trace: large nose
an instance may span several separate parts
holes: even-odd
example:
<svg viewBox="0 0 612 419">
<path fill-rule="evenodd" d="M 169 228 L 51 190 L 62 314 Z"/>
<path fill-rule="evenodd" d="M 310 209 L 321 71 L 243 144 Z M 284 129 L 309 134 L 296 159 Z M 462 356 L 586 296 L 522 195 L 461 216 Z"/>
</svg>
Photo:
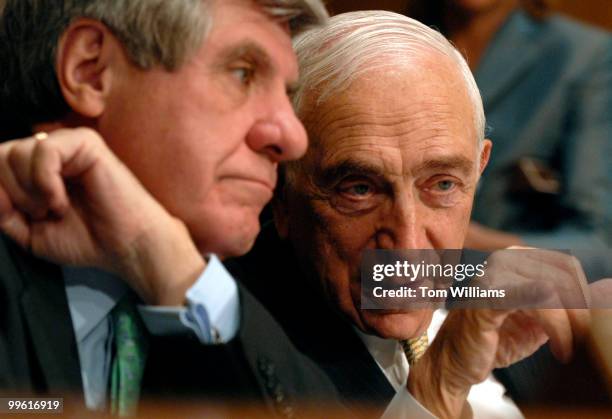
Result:
<svg viewBox="0 0 612 419">
<path fill-rule="evenodd" d="M 277 162 L 298 159 L 303 156 L 307 148 L 307 134 L 302 124 L 297 117 L 294 111 L 290 101 L 283 88 L 282 94 L 278 95 L 272 100 L 262 106 L 265 111 L 260 113 L 259 119 L 254 123 L 247 135 L 247 143 L 255 152 L 266 154 L 272 161 Z"/>
<path fill-rule="evenodd" d="M 406 193 L 396 200 L 391 207 L 391 210 L 385 216 L 377 233 L 377 247 L 381 249 L 428 249 L 433 248 L 429 235 L 427 219 L 427 215 L 414 193 Z"/>
</svg>

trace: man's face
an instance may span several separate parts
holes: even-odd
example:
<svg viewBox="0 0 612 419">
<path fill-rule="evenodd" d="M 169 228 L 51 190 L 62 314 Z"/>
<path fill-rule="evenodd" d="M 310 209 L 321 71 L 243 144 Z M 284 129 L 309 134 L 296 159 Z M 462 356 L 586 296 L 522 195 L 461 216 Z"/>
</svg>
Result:
<svg viewBox="0 0 612 419">
<path fill-rule="evenodd" d="M 267 16 L 249 0 L 218 0 L 210 2 L 213 26 L 197 53 L 174 73 L 158 68 L 144 72 L 128 64 L 123 76 L 114 81 L 107 112 L 99 119 L 98 129 L 111 148 L 149 190 L 172 214 L 185 222 L 200 250 L 226 256 L 242 254 L 250 248 L 259 229 L 258 214 L 271 197 L 276 180 L 277 161 L 300 157 L 306 149 L 307 141 L 305 131 L 293 112 L 286 90 L 297 78 L 297 64 L 287 29 Z"/>
<path fill-rule="evenodd" d="M 363 249 L 424 249 L 461 248 L 467 231 L 473 198 L 481 164 L 486 162 L 490 145 L 487 141 L 482 161 L 473 120 L 473 107 L 458 71 L 447 59 L 437 56 L 413 65 L 411 69 L 370 71 L 303 118 L 310 136 L 311 147 L 296 174 L 294 187 L 289 187 L 277 223 L 281 234 L 288 233 L 303 267 L 320 282 L 328 299 L 362 330 L 387 338 L 410 338 L 424 332 L 431 319 L 431 310 L 398 311 L 360 310 L 360 264 Z M 314 109 L 314 99 L 307 96 L 303 109 Z"/>
</svg>

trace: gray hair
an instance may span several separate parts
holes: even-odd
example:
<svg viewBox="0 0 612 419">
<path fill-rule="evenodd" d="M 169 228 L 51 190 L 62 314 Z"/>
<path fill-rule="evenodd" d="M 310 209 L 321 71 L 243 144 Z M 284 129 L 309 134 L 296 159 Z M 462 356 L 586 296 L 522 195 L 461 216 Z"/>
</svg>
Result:
<svg viewBox="0 0 612 419">
<path fill-rule="evenodd" d="M 479 142 L 485 137 L 485 117 L 481 97 L 470 68 L 461 54 L 443 35 L 415 20 L 396 13 L 384 11 L 358 11 L 333 16 L 325 27 L 312 29 L 303 33 L 294 39 L 294 47 L 298 57 L 300 69 L 300 82 L 293 98 L 294 106 L 298 115 L 304 116 L 302 107 L 305 94 L 323 86 L 318 92 L 316 105 L 319 105 L 337 92 L 344 89 L 361 74 L 376 68 L 393 67 L 400 65 L 410 65 L 424 52 L 435 51 L 449 58 L 454 62 L 463 78 L 474 107 L 474 122 Z"/>
<path fill-rule="evenodd" d="M 100 21 L 108 27 L 123 44 L 130 60 L 144 70 L 159 64 L 169 71 L 177 69 L 202 43 L 212 24 L 207 10 L 212 0 L 0 0 L 0 116 L 10 120 L 22 118 L 21 125 L 58 119 L 67 113 L 69 109 L 60 91 L 55 70 L 56 50 L 60 37 L 74 19 L 84 17 Z M 254 0 L 253 4 L 259 5 L 263 11 L 273 18 L 288 23 L 294 35 L 308 27 L 325 22 L 328 14 L 320 0 Z"/>
</svg>

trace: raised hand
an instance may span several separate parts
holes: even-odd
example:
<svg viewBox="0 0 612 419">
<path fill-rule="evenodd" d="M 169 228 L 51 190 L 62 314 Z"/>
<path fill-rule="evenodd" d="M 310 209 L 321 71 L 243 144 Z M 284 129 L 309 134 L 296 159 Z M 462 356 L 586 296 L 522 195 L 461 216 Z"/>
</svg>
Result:
<svg viewBox="0 0 612 419">
<path fill-rule="evenodd" d="M 183 223 L 168 213 L 144 188 L 132 174 L 114 155 L 95 131 L 84 128 L 58 130 L 46 136 L 12 141 L 0 144 L 0 227 L 3 232 L 36 255 L 57 263 L 97 267 L 114 272 L 123 277 L 146 301 L 156 304 L 181 304 L 185 291 L 203 269 L 204 261 L 195 248 Z"/>
<path fill-rule="evenodd" d="M 525 259 L 524 253 L 502 252 L 503 260 L 493 258 L 487 270 L 488 280 L 495 280 L 490 276 L 503 276 L 512 280 L 512 284 L 519 293 L 521 288 L 528 288 L 528 292 L 521 295 L 531 295 L 535 280 L 546 293 L 543 306 L 526 309 L 514 308 L 510 305 L 500 304 L 500 309 L 484 308 L 451 310 L 444 323 L 430 347 L 417 364 L 411 367 L 408 389 L 419 401 L 433 413 L 443 418 L 460 417 L 466 406 L 466 400 L 471 386 L 485 380 L 494 369 L 506 367 L 531 355 L 542 345 L 548 341 L 555 356 L 564 363 L 571 358 L 575 345 L 582 340 L 588 332 L 590 323 L 590 312 L 586 308 L 590 298 L 582 269 L 573 257 L 560 253 L 533 249 L 533 263 Z M 583 308 L 576 309 L 575 301 L 567 300 L 567 289 L 586 290 L 586 297 L 580 296 Z M 498 286 L 506 281 L 497 281 Z M 509 260 L 517 256 L 519 260 Z"/>
</svg>

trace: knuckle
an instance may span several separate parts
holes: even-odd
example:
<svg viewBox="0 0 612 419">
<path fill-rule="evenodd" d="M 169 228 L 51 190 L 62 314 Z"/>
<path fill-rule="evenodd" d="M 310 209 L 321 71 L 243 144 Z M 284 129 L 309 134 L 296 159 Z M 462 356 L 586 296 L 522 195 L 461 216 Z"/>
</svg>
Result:
<svg viewBox="0 0 612 419">
<path fill-rule="evenodd" d="M 14 141 L 9 141 L 11 142 L 7 142 L 0 144 L 0 159 L 4 161 L 6 160 L 11 150 L 14 145 Z"/>
<path fill-rule="evenodd" d="M 560 258 L 561 264 L 562 267 L 565 272 L 570 275 L 574 273 L 576 269 L 577 268 L 581 266 L 579 261 L 578 260 L 578 259 L 571 255 L 568 255 L 562 254 Z"/>
<path fill-rule="evenodd" d="M 41 145 L 45 144 L 48 147 L 58 147 L 65 143 L 75 144 L 79 146 L 84 145 L 88 147 L 96 147 L 99 145 L 104 143 L 103 139 L 97 131 L 89 127 L 77 127 L 75 128 L 64 128 L 54 131 L 50 134 L 49 141 L 40 141 Z"/>
<path fill-rule="evenodd" d="M 572 255 L 573 256 L 570 256 L 568 261 L 569 265 L 572 269 L 577 269 L 582 270 L 582 265 L 580 261 L 576 256 Z"/>
<path fill-rule="evenodd" d="M 499 251 L 494 251 L 487 259 L 489 265 L 494 264 L 496 265 L 500 263 L 500 259 L 504 259 L 503 258 L 501 254 L 501 251 L 497 250 Z"/>
<path fill-rule="evenodd" d="M 87 127 L 79 127 L 74 130 L 75 134 L 80 138 L 84 139 L 86 141 L 95 143 L 95 144 L 103 142 L 102 138 L 98 132 L 91 128 Z"/>
<path fill-rule="evenodd" d="M 54 144 L 52 142 L 46 141 L 38 141 L 35 145 L 35 151 L 38 152 L 43 152 L 51 150 L 54 148 Z"/>
<path fill-rule="evenodd" d="M 12 147 L 11 148 L 8 153 L 7 159 L 10 166 L 14 168 L 20 164 L 23 160 L 25 156 L 26 152 L 24 146 L 25 142 L 22 144 L 17 144 Z"/>
<path fill-rule="evenodd" d="M 54 144 L 48 141 L 39 141 L 35 146 L 32 153 L 32 157 L 35 163 L 33 169 L 35 171 L 40 168 L 41 163 L 44 163 L 47 158 L 53 153 L 56 147 Z"/>
</svg>

